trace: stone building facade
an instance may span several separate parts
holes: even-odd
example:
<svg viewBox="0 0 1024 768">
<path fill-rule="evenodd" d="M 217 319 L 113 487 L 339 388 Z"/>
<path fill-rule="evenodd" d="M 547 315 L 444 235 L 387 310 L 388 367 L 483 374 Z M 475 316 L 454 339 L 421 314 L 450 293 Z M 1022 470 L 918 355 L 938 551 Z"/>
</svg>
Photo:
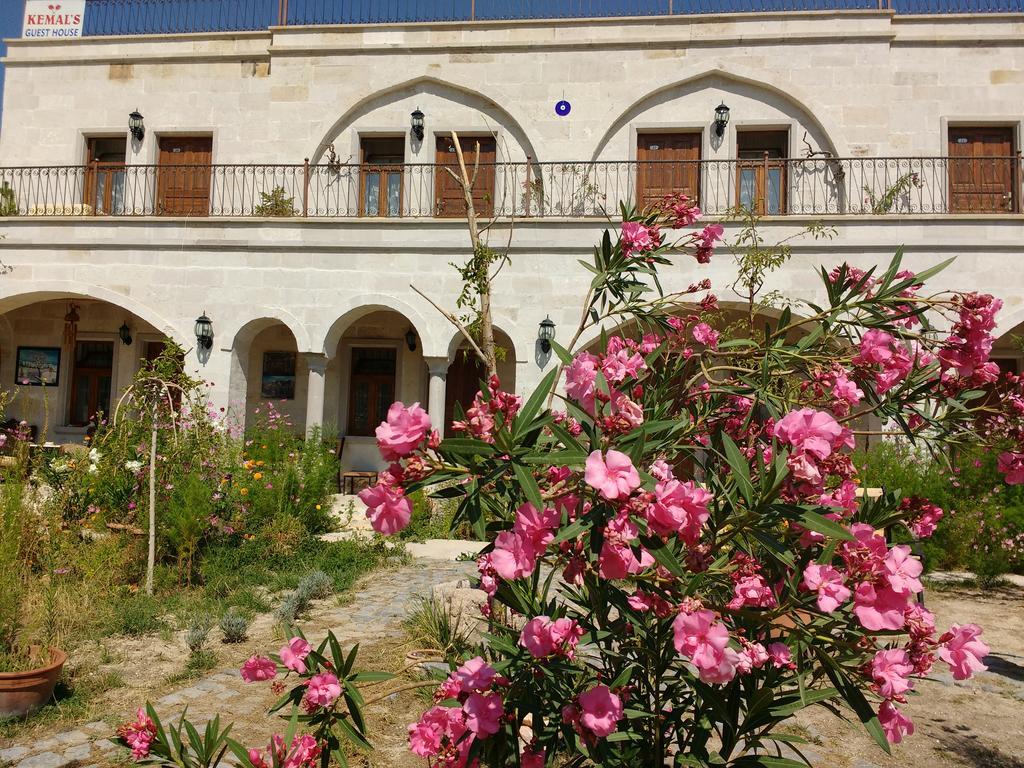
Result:
<svg viewBox="0 0 1024 768">
<path fill-rule="evenodd" d="M 1024 15 L 904 16 L 869 11 L 712 15 L 650 18 L 288 27 L 256 32 L 9 41 L 0 150 L 0 258 L 11 270 L 0 278 L 0 383 L 18 391 L 8 414 L 38 425 L 48 440 L 80 440 L 85 410 L 109 406 L 157 341 L 167 335 L 189 349 L 186 365 L 211 383 L 212 402 L 242 417 L 271 398 L 303 429 L 319 426 L 346 436 L 345 465 L 368 469 L 376 462 L 368 427 L 388 397 L 426 403 L 436 421 L 472 391 L 476 373 L 461 355 L 459 335 L 414 287 L 442 306 L 453 307 L 461 285 L 451 264 L 468 256 L 468 236 L 441 164 L 451 162 L 450 132 L 481 152 L 480 206 L 495 217 L 489 241 L 512 255 L 497 288 L 495 314 L 503 350 L 502 383 L 526 393 L 553 363 L 538 345 L 538 323 L 549 316 L 563 339 L 575 328 L 588 275 L 576 262 L 587 257 L 621 201 L 642 204 L 666 191 L 685 190 L 734 234 L 728 210 L 741 203 L 758 207 L 765 240 L 783 240 L 817 220 L 836 230 L 832 240 L 796 239 L 793 259 L 771 285 L 793 300 L 820 297 L 814 269 L 846 260 L 865 267 L 887 259 L 901 246 L 911 270 L 957 256 L 935 284 L 991 292 L 1005 301 L 998 354 L 1010 368 L 1023 360 L 1012 336 L 1024 317 L 1020 142 L 1024 111 Z M 682 257 L 666 276 L 669 289 L 707 277 L 728 301 L 733 259 L 724 248 L 707 268 Z M 54 386 L 24 385 L 24 348 L 61 351 Z M 197 353 L 193 321 L 205 312 L 214 326 L 213 348 Z M 64 319 L 73 306 L 78 314 L 76 349 L 63 337 Z M 127 129 L 132 111 L 143 117 L 141 140 Z M 411 127 L 414 111 L 422 112 L 422 138 Z M 718 106 L 729 107 L 728 123 L 715 122 Z"/>
</svg>

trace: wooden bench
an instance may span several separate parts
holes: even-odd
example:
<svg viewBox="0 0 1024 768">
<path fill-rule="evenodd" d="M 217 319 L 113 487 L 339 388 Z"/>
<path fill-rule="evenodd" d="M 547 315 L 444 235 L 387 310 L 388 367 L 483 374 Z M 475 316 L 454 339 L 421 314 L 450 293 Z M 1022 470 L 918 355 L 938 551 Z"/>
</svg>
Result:
<svg viewBox="0 0 1024 768">
<path fill-rule="evenodd" d="M 360 490 L 359 486 L 368 487 L 377 484 L 378 476 L 378 471 L 342 471 L 342 459 L 346 441 L 345 436 L 338 439 L 336 451 L 339 469 L 337 483 L 338 493 L 346 495 L 353 495 Z"/>
</svg>

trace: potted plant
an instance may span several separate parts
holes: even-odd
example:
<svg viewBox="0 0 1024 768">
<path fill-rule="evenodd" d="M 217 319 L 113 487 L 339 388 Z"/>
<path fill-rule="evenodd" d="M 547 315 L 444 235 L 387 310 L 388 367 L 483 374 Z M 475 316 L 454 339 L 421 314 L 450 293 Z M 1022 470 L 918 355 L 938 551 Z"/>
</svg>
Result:
<svg viewBox="0 0 1024 768">
<path fill-rule="evenodd" d="M 27 523 L 23 501 L 23 489 L 18 479 L 21 475 L 12 473 L 3 485 L 0 494 L 0 719 L 24 716 L 38 709 L 50 700 L 67 658 L 64 652 L 47 644 L 31 644 L 26 636 L 24 606 L 30 591 L 31 572 L 25 560 L 23 548 Z"/>
</svg>

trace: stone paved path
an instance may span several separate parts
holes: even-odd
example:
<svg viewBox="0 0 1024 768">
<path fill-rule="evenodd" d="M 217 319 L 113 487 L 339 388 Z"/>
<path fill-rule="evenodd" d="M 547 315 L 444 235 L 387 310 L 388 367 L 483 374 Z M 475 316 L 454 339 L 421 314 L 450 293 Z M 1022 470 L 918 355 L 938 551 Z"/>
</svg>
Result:
<svg viewBox="0 0 1024 768">
<path fill-rule="evenodd" d="M 322 639 L 328 629 L 333 630 L 344 648 L 359 642 L 363 644 L 402 639 L 401 622 L 419 596 L 428 596 L 434 585 L 463 578 L 475 571 L 474 563 L 436 560 L 414 560 L 412 564 L 370 574 L 349 594 L 345 605 L 332 605 L 330 600 L 320 602 L 311 620 L 303 623 L 302 629 L 312 641 Z M 263 745 L 273 729 L 281 730 L 281 725 L 264 713 L 276 698 L 268 684 L 245 684 L 240 677 L 236 668 L 217 670 L 188 686 L 165 695 L 153 702 L 164 723 L 175 722 L 187 706 L 189 719 L 200 726 L 217 713 L 222 714 L 222 723 L 236 722 L 231 735 L 245 745 Z M 123 760 L 126 753 L 113 739 L 112 728 L 108 722 L 94 721 L 41 740 L 0 748 L 0 766 L 9 765 L 19 768 L 62 768 L 69 766 L 107 765 Z M 122 720 L 132 713 L 111 713 Z M 277 644 L 273 642 L 267 650 L 276 650 Z"/>
</svg>

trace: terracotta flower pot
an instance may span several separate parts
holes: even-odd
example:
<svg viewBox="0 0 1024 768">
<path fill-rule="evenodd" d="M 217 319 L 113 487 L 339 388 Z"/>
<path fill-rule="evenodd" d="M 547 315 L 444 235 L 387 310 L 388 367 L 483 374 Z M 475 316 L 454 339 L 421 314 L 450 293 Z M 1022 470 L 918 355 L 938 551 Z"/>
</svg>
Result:
<svg viewBox="0 0 1024 768">
<path fill-rule="evenodd" d="M 42 667 L 21 672 L 0 673 L 0 719 L 25 716 L 40 708 L 50 700 L 67 658 L 65 652 L 51 647 L 49 663 Z M 37 653 L 39 649 L 31 649 Z"/>
</svg>

